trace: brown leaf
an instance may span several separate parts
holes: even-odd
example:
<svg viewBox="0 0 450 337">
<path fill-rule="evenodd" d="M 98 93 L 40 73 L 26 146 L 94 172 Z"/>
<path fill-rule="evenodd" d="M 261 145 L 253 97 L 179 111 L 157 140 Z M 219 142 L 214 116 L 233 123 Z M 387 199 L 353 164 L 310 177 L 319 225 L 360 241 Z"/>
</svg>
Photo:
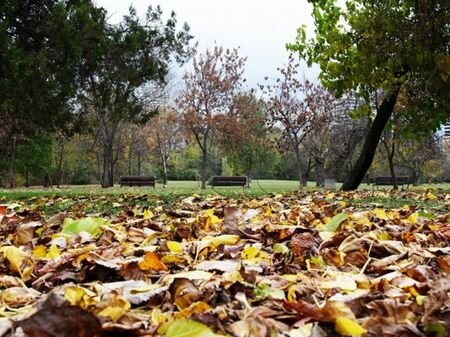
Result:
<svg viewBox="0 0 450 337">
<path fill-rule="evenodd" d="M 97 317 L 90 313 L 85 311 L 78 307 L 74 306 L 68 306 L 64 307 L 56 307 L 40 310 L 29 318 L 17 323 L 19 325 L 28 337 L 98 337 L 102 335 L 102 331 L 100 322 Z"/>
<path fill-rule="evenodd" d="M 292 301 L 288 302 L 285 302 L 283 306 L 284 306 L 285 309 L 292 309 L 296 311 L 300 316 L 301 318 L 309 320 L 321 321 L 325 318 L 324 317 L 320 309 L 316 305 L 309 303 L 305 301 Z"/>
<path fill-rule="evenodd" d="M 437 262 L 442 271 L 447 272 L 445 273 L 450 273 L 450 256 L 441 256 L 437 258 Z"/>
<path fill-rule="evenodd" d="M 173 301 L 177 306 L 180 310 L 184 309 L 188 307 L 193 303 L 197 301 L 201 298 L 202 294 L 199 290 L 190 280 L 182 278 L 178 278 L 180 279 L 175 279 L 170 288 L 172 296 Z"/>
<path fill-rule="evenodd" d="M 450 291 L 450 274 L 445 277 L 440 279 L 435 282 L 431 282 L 430 286 L 431 290 L 425 300 L 424 305 L 424 314 L 422 320 L 422 322 L 426 324 L 431 323 L 435 321 L 434 316 L 437 313 L 439 313 L 444 305 L 450 305 L 450 300 L 448 295 Z"/>
<path fill-rule="evenodd" d="M 224 208 L 224 221 L 221 226 L 221 232 L 224 234 L 238 234 L 238 223 L 242 215 L 242 209 L 236 206 L 227 206 L 225 207 Z"/>
<path fill-rule="evenodd" d="M 317 252 L 317 248 L 319 244 L 313 234 L 309 232 L 306 232 L 302 233 L 293 235 L 291 239 L 290 246 L 292 250 L 296 256 L 300 256 L 304 254 L 302 253 L 307 250 L 312 250 L 313 253 Z"/>
</svg>

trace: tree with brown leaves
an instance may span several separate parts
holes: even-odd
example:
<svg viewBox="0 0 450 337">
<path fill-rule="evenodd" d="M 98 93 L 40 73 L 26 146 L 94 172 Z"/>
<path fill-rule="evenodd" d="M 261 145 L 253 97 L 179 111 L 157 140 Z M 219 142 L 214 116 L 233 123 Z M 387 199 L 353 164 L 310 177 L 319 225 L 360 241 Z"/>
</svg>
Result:
<svg viewBox="0 0 450 337">
<path fill-rule="evenodd" d="M 265 103 L 267 116 L 270 127 L 280 129 L 281 133 L 277 140 L 277 143 L 280 149 L 286 151 L 292 151 L 295 157 L 300 187 L 305 186 L 307 182 L 304 173 L 301 154 L 301 146 L 306 136 L 315 130 L 321 129 L 332 115 L 336 101 L 333 95 L 321 86 L 312 83 L 306 80 L 302 81 L 297 78 L 299 65 L 292 54 L 289 57 L 286 67 L 279 69 L 280 76 L 274 84 L 259 85 L 266 99 Z"/>
<path fill-rule="evenodd" d="M 203 54 L 198 53 L 198 46 L 194 46 L 193 53 L 192 70 L 184 75 L 184 89 L 178 99 L 177 103 L 181 113 L 181 118 L 184 128 L 193 136 L 201 151 L 200 174 L 202 183 L 201 188 L 205 189 L 208 176 L 207 165 L 210 149 L 217 139 L 218 132 L 217 121 L 219 116 L 228 112 L 233 104 L 234 98 L 241 88 L 244 81 L 242 77 L 246 58 L 239 56 L 238 49 L 227 49 L 217 46 Z"/>
<path fill-rule="evenodd" d="M 168 182 L 168 162 L 175 150 L 177 150 L 182 142 L 181 127 L 179 121 L 180 116 L 178 115 L 176 111 L 170 108 L 163 108 L 160 114 L 151 119 L 149 123 L 146 126 L 144 130 L 148 137 L 147 142 L 151 148 L 151 152 L 162 166 L 163 182 L 164 187 L 166 187 Z"/>
</svg>

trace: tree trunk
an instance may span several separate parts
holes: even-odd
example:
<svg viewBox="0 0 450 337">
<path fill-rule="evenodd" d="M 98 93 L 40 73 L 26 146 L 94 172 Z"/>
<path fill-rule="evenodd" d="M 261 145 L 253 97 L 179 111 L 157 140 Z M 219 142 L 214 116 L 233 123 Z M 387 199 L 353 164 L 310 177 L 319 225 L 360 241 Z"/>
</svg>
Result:
<svg viewBox="0 0 450 337">
<path fill-rule="evenodd" d="M 303 173 L 302 180 L 302 187 L 306 187 L 307 185 L 308 180 L 311 172 L 312 166 L 312 161 L 310 157 L 308 160 L 308 163 L 306 169 Z"/>
<path fill-rule="evenodd" d="M 139 152 L 137 154 L 137 159 L 138 163 L 137 161 L 138 167 L 137 166 L 138 171 L 137 172 L 138 176 L 141 176 L 141 156 Z"/>
<path fill-rule="evenodd" d="M 58 165 L 56 179 L 57 188 L 59 188 L 61 183 L 62 172 L 62 168 L 64 152 L 64 142 L 61 138 L 60 141 L 60 145 L 59 152 Z"/>
<path fill-rule="evenodd" d="M 109 186 L 112 187 L 114 186 L 114 178 L 115 162 L 113 158 L 113 156 L 112 155 L 110 161 L 111 161 L 110 165 L 109 180 Z"/>
<path fill-rule="evenodd" d="M 388 155 L 388 160 L 390 172 L 393 181 L 394 189 L 394 190 L 398 190 L 398 184 L 396 175 L 395 170 L 393 158 L 393 153 L 392 155 Z"/>
<path fill-rule="evenodd" d="M 206 189 L 207 173 L 207 151 L 206 151 L 202 149 L 202 153 L 201 170 L 201 189 Z"/>
<path fill-rule="evenodd" d="M 48 188 L 52 186 L 51 178 L 49 173 L 46 173 L 44 177 L 44 184 L 43 184 L 45 188 Z"/>
<path fill-rule="evenodd" d="M 112 171 L 113 157 L 112 144 L 113 143 L 108 141 L 103 144 L 103 164 L 102 183 L 102 187 L 105 188 L 112 187 L 112 176 L 111 178 Z"/>
<path fill-rule="evenodd" d="M 393 112 L 397 99 L 399 88 L 395 88 L 397 89 L 389 96 L 384 99 L 381 105 L 377 110 L 377 114 L 369 130 L 360 155 L 355 165 L 351 171 L 346 181 L 342 186 L 342 190 L 347 191 L 357 189 L 365 176 L 372 163 L 381 135 Z"/>
<path fill-rule="evenodd" d="M 319 187 L 323 187 L 325 182 L 324 166 L 324 162 L 322 159 L 318 158 L 315 159 L 316 173 L 316 186 Z"/>
<path fill-rule="evenodd" d="M 295 151 L 296 162 L 299 185 L 299 188 L 301 188 L 306 185 L 304 182 L 304 173 L 302 167 L 300 152 L 298 147 L 296 147 L 294 151 Z"/>
<path fill-rule="evenodd" d="M 166 188 L 168 183 L 168 179 L 167 166 L 167 159 L 164 155 L 163 157 L 162 163 L 163 165 L 163 187 Z"/>
<path fill-rule="evenodd" d="M 30 184 L 29 177 L 29 172 L 27 169 L 25 176 L 26 176 L 26 180 L 25 187 L 28 188 Z"/>
<path fill-rule="evenodd" d="M 14 173 L 15 167 L 16 147 L 16 138 L 14 135 L 11 139 L 11 145 L 9 162 L 8 175 L 7 187 L 12 188 L 14 187 Z"/>
<path fill-rule="evenodd" d="M 132 164 L 131 155 L 131 151 L 128 156 L 128 175 L 131 175 L 131 168 Z"/>
</svg>

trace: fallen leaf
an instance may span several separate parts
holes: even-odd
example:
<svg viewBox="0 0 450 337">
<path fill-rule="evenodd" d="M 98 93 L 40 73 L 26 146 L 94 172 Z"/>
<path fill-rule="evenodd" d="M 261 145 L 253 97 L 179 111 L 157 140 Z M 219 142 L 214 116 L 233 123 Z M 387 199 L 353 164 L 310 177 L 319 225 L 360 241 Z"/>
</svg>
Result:
<svg viewBox="0 0 450 337">
<path fill-rule="evenodd" d="M 344 317 L 340 317 L 336 319 L 335 326 L 336 332 L 337 332 L 345 336 L 357 337 L 361 336 L 367 332 L 364 328 L 359 325 L 355 320 Z"/>
<path fill-rule="evenodd" d="M 159 258 L 155 253 L 151 252 L 147 252 L 145 255 L 143 260 L 138 263 L 140 269 L 146 271 L 150 270 L 159 271 L 165 271 L 168 269 L 166 265 L 162 262 L 161 262 Z"/>
</svg>

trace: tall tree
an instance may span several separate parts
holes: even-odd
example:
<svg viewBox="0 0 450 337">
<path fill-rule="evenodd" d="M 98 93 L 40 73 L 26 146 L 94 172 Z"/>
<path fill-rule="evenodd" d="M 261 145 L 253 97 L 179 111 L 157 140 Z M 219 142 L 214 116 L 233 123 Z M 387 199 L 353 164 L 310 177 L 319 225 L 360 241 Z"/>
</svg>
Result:
<svg viewBox="0 0 450 337">
<path fill-rule="evenodd" d="M 168 181 L 168 164 L 174 151 L 180 147 L 183 138 L 181 130 L 180 117 L 176 111 L 168 107 L 162 109 L 160 114 L 151 119 L 144 129 L 144 133 L 147 137 L 148 143 L 153 154 L 161 165 L 163 177 L 163 184 L 164 188 L 167 187 Z"/>
<path fill-rule="evenodd" d="M 325 86 L 335 91 L 339 96 L 348 90 L 352 90 L 365 99 L 368 107 L 372 107 L 370 98 L 374 92 L 381 92 L 383 96 L 381 103 L 373 109 L 362 109 L 373 119 L 360 155 L 352 171 L 343 186 L 344 190 L 357 189 L 371 164 L 382 133 L 393 112 L 400 90 L 406 93 L 408 113 L 407 118 L 408 127 L 419 132 L 436 130 L 439 125 L 450 117 L 450 93 L 448 89 L 450 78 L 450 27 L 450 4 L 448 0 L 390 0 L 382 1 L 348 0 L 342 8 L 336 0 L 310 0 L 313 6 L 316 37 L 310 40 L 306 38 L 305 27 L 300 27 L 296 43 L 287 46 L 292 50 L 298 51 L 301 57 L 307 60 L 309 65 L 319 63 L 321 70 L 320 79 Z"/>
<path fill-rule="evenodd" d="M 323 124 L 330 118 L 333 113 L 335 100 L 333 95 L 320 86 L 314 84 L 308 81 L 302 81 L 298 79 L 298 75 L 299 63 L 295 61 L 293 54 L 290 53 L 288 62 L 285 68 L 279 69 L 280 76 L 274 84 L 262 85 L 260 86 L 266 99 L 266 111 L 269 125 L 276 128 L 281 128 L 281 136 L 277 139 L 280 149 L 291 151 L 295 156 L 297 172 L 299 181 L 299 187 L 306 186 L 305 168 L 302 163 L 301 146 L 306 136 L 310 133 L 323 127 Z"/>
<path fill-rule="evenodd" d="M 246 59 L 239 56 L 238 49 L 225 49 L 216 45 L 212 50 L 208 50 L 203 54 L 199 53 L 197 47 L 194 48 L 193 55 L 192 70 L 184 75 L 184 88 L 177 101 L 185 128 L 195 139 L 201 151 L 200 173 L 202 182 L 201 188 L 205 190 L 208 177 L 207 165 L 208 157 L 211 147 L 217 139 L 218 131 L 216 127 L 216 122 L 219 115 L 227 113 L 232 107 L 234 98 L 241 88 L 243 81 L 242 76 Z"/>
<path fill-rule="evenodd" d="M 53 131 L 58 128 L 67 130 L 68 126 L 72 127 L 76 116 L 71 106 L 86 75 L 89 71 L 86 65 L 87 55 L 96 44 L 98 33 L 104 29 L 104 10 L 95 7 L 90 0 L 70 1 L 44 0 L 21 1 L 13 0 L 5 0 L 0 3 L 0 117 L 3 138 L 10 141 L 10 158 L 8 178 L 8 186 L 12 186 L 13 180 L 16 145 L 21 139 L 42 132 Z"/>
<path fill-rule="evenodd" d="M 108 26 L 101 42 L 101 52 L 94 58 L 98 65 L 96 72 L 91 77 L 87 87 L 86 108 L 93 112 L 99 127 L 99 136 L 103 150 L 103 171 L 101 181 L 103 187 L 113 187 L 114 167 L 114 161 L 113 150 L 117 132 L 123 123 L 127 122 L 136 123 L 143 123 L 156 113 L 172 60 L 183 63 L 188 55 L 188 43 L 191 38 L 187 24 L 177 32 L 175 13 L 174 12 L 166 22 L 162 22 L 162 12 L 159 6 L 154 9 L 150 6 L 144 21 L 139 19 L 134 9 L 130 8 L 129 13 L 120 24 Z"/>
<path fill-rule="evenodd" d="M 227 159 L 231 164 L 235 170 L 247 175 L 249 185 L 252 174 L 263 165 L 268 166 L 267 160 L 269 160 L 267 145 L 269 141 L 268 132 L 266 125 L 266 118 L 263 104 L 255 97 L 253 92 L 238 94 L 234 100 L 233 105 L 229 112 L 221 117 L 218 122 L 222 131 L 220 137 L 220 144 L 225 151 Z"/>
</svg>

